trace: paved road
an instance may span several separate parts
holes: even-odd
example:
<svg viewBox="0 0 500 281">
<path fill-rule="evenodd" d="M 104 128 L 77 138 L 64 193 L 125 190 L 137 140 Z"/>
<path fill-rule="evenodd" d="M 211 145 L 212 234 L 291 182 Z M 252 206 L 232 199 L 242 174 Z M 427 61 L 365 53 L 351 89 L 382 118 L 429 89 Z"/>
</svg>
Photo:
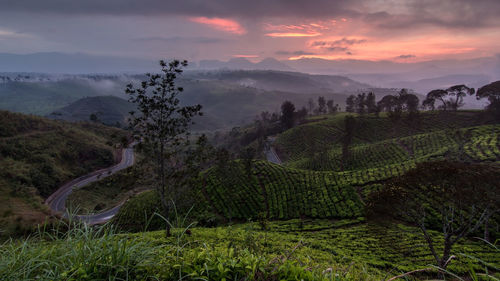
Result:
<svg viewBox="0 0 500 281">
<path fill-rule="evenodd" d="M 130 146 L 122 151 L 122 158 L 120 162 L 114 166 L 96 171 L 73 180 L 67 183 L 62 186 L 50 196 L 47 199 L 45 203 L 50 207 L 53 212 L 63 213 L 67 217 L 65 202 L 73 190 L 73 188 L 79 188 L 109 176 L 134 164 L 134 155 L 133 146 L 136 143 L 132 143 Z M 90 215 L 80 215 L 76 217 L 90 224 L 96 224 L 105 222 L 111 219 L 119 210 L 122 204 L 121 202 L 119 205 L 106 211 Z"/>
<path fill-rule="evenodd" d="M 268 161 L 277 164 L 282 164 L 282 162 L 276 152 L 273 146 L 272 145 L 274 142 L 275 141 L 275 137 L 270 137 L 269 136 L 268 141 L 266 144 L 266 152 L 265 150 L 266 157 Z"/>
</svg>

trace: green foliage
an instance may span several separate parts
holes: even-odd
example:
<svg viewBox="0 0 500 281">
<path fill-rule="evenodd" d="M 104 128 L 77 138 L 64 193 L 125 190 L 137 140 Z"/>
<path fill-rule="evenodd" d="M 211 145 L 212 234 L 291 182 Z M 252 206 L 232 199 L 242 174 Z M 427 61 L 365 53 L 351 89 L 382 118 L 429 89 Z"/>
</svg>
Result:
<svg viewBox="0 0 500 281">
<path fill-rule="evenodd" d="M 120 137 L 126 135 L 123 131 L 95 124 L 74 124 L 4 111 L 0 111 L 0 175 L 0 221 L 2 225 L 7 225 L 6 235 L 14 232 L 21 233 L 25 231 L 24 227 L 28 228 L 37 222 L 41 222 L 47 214 L 47 210 L 42 204 L 43 200 L 65 182 L 94 170 L 112 165 L 114 161 L 115 144 L 119 142 Z M 15 229 L 17 225 L 23 228 Z"/>
</svg>

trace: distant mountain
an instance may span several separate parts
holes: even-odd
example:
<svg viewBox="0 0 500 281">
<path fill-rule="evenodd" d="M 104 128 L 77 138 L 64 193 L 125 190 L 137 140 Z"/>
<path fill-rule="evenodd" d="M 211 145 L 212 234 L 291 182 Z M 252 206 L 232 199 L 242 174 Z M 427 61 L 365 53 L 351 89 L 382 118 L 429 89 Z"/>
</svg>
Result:
<svg viewBox="0 0 500 281">
<path fill-rule="evenodd" d="M 203 60 L 198 63 L 198 68 L 196 69 L 209 70 L 227 69 L 234 70 L 267 70 L 290 71 L 295 70 L 289 66 L 285 62 L 281 62 L 273 58 L 268 58 L 264 59 L 260 62 L 254 63 L 244 58 L 233 58 L 226 62 L 217 60 Z"/>
<path fill-rule="evenodd" d="M 192 71 L 186 73 L 186 77 L 192 79 L 215 80 L 222 81 L 233 84 L 269 91 L 282 91 L 304 94 L 338 93 L 353 92 L 373 87 L 370 85 L 358 82 L 346 77 L 331 75 L 312 75 L 303 73 L 263 70 L 221 70 L 219 71 Z"/>
<path fill-rule="evenodd" d="M 80 99 L 58 110 L 56 110 L 46 116 L 52 119 L 59 119 L 69 121 L 89 121 L 92 114 L 95 114 L 99 121 L 108 125 L 117 125 L 120 127 L 126 124 L 129 112 L 135 110 L 135 106 L 124 99 L 114 96 L 98 96 L 94 97 L 88 97 Z"/>
</svg>

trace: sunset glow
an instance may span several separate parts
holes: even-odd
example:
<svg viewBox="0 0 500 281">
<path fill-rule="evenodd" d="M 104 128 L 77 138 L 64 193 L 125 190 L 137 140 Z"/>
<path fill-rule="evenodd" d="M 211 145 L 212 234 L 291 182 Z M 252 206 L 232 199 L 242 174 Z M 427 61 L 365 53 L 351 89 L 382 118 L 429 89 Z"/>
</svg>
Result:
<svg viewBox="0 0 500 281">
<path fill-rule="evenodd" d="M 273 37 L 314 37 L 319 36 L 322 34 L 320 33 L 267 33 L 266 36 Z"/>
<path fill-rule="evenodd" d="M 221 18 L 217 18 L 197 17 L 191 17 L 190 20 L 197 23 L 203 24 L 215 29 L 235 34 L 240 35 L 245 34 L 246 30 L 237 22 L 233 20 Z"/>
</svg>

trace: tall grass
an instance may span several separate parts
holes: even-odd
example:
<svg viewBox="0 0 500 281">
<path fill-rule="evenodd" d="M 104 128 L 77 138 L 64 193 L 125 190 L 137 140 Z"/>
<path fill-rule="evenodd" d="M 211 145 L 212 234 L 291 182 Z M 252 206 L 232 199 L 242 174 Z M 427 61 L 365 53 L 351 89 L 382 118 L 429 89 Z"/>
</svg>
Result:
<svg viewBox="0 0 500 281">
<path fill-rule="evenodd" d="M 24 240 L 10 240 L 0 245 L 0 280 L 134 280 L 146 278 L 147 267 L 151 264 L 155 248 L 136 238 L 130 238 L 126 236 L 115 235 L 114 229 L 109 225 L 94 227 L 72 220 L 67 221 L 61 221 L 51 229 L 40 228 L 36 234 Z"/>
</svg>

